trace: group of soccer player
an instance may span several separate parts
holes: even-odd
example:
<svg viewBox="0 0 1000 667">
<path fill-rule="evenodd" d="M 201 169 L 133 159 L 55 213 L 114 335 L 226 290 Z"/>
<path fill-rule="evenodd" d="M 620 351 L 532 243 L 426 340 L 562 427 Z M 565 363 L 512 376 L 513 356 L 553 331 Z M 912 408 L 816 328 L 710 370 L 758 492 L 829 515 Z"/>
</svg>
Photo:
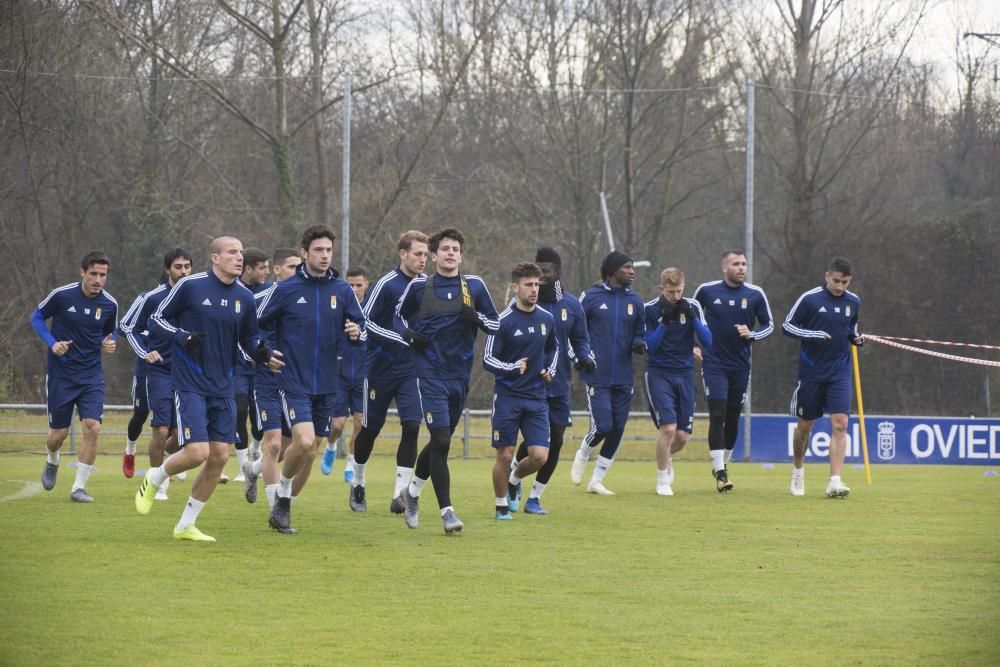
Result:
<svg viewBox="0 0 1000 667">
<path fill-rule="evenodd" d="M 70 499 L 93 503 L 85 487 L 96 456 L 104 399 L 101 353 L 114 353 L 119 329 L 136 355 L 132 418 L 122 467 L 127 478 L 134 474 L 136 443 L 147 415 L 152 415 L 149 467 L 135 496 L 136 511 L 145 516 L 166 493 L 170 480 L 200 467 L 173 535 L 180 540 L 215 541 L 194 524 L 221 479 L 231 444 L 235 444 L 246 501 L 255 503 L 259 477 L 263 477 L 272 529 L 292 534 L 291 504 L 304 488 L 323 441 L 321 472 L 332 472 L 336 440 L 350 415 L 355 423 L 344 481 L 350 481 L 349 506 L 355 513 L 367 510 L 366 467 L 393 402 L 401 424 L 394 491 L 388 507 L 412 529 L 418 526 L 420 496 L 431 481 L 446 535 L 463 532 L 451 499 L 448 457 L 452 436 L 465 408 L 478 331 L 487 335 L 482 364 L 495 377 L 491 422 L 496 459 L 492 469 L 496 521 L 509 521 L 522 505 L 522 480 L 536 476 L 522 510 L 527 514 L 548 515 L 540 500 L 557 466 L 566 428 L 571 425 L 571 367 L 585 383 L 591 424 L 571 464 L 570 481 L 579 486 L 593 453 L 599 449 L 587 492 L 614 496 L 604 482 L 622 440 L 632 401 L 634 357 L 646 355 L 645 391 L 650 414 L 658 431 L 656 494 L 673 496 L 673 455 L 684 447 L 694 427 L 695 357 L 700 359 L 709 415 L 708 440 L 715 486 L 721 494 L 734 489 L 728 472 L 750 376 L 752 345 L 774 332 L 765 292 L 745 280 L 747 264 L 742 250 L 723 253 L 722 279 L 700 285 L 688 299 L 682 270 L 672 267 L 660 272 L 659 296 L 645 303 L 632 289 L 636 271 L 628 254 L 613 251 L 601 262 L 600 280 L 576 299 L 562 287 L 560 256 L 551 247 L 538 248 L 534 262 L 518 263 L 511 272 L 510 301 L 499 314 L 482 278 L 461 272 L 465 237 L 452 227 L 430 235 L 408 230 L 397 240 L 398 265 L 369 286 L 364 269 L 350 269 L 345 280 L 331 266 L 336 236 L 327 226 L 315 225 L 304 230 L 299 249 L 279 248 L 271 257 L 226 235 L 210 242 L 208 271 L 192 273 L 192 255 L 179 248 L 165 254 L 160 285 L 138 296 L 119 324 L 117 302 L 103 289 L 111 262 L 104 253 L 90 252 L 81 262 L 80 281 L 52 290 L 31 317 L 33 327 L 49 348 L 46 384 L 49 426 L 43 488 L 55 487 L 61 448 L 75 407 L 85 430 Z M 790 310 L 782 331 L 801 340 L 799 372 L 791 408 L 796 418 L 791 494 L 804 495 L 803 462 L 814 420 L 829 412 L 832 424 L 828 497 L 845 497 L 850 491 L 841 479 L 851 398 L 850 345 L 860 345 L 858 297 L 847 290 L 853 271 L 849 260 L 836 257 L 824 275 L 824 284 L 803 294 Z M 424 421 L 429 441 L 417 454 L 420 422 Z M 424 273 L 429 258 L 435 270 Z"/>
</svg>

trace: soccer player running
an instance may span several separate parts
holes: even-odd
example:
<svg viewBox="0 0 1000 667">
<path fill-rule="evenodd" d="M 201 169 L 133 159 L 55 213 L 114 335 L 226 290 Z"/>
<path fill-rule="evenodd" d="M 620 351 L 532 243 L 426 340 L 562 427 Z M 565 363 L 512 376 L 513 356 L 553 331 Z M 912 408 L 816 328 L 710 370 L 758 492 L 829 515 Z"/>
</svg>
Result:
<svg viewBox="0 0 1000 667">
<path fill-rule="evenodd" d="M 339 377 L 330 432 L 321 462 L 321 470 L 325 476 L 332 472 L 336 451 L 336 441 L 342 436 L 347 416 L 351 415 L 354 423 L 352 434 L 348 449 L 349 453 L 344 469 L 344 482 L 351 483 L 353 478 L 355 459 L 354 454 L 356 441 L 361 425 L 364 400 L 364 381 L 367 370 L 367 347 L 363 344 L 349 347 L 343 351 L 339 363 Z M 355 267 L 348 270 L 346 280 L 353 290 L 358 301 L 363 304 L 369 283 L 365 269 L 361 267 Z M 366 508 L 364 502 L 355 504 L 351 493 L 350 505 L 353 510 L 363 512 Z"/>
<path fill-rule="evenodd" d="M 498 331 L 487 338 L 483 362 L 484 368 L 496 376 L 491 419 L 496 459 L 492 473 L 496 502 L 496 520 L 509 521 L 512 517 L 510 504 L 517 501 L 517 489 L 524 477 L 538 471 L 548 459 L 549 437 L 549 418 L 545 387 L 556 375 L 558 346 L 554 317 L 547 311 L 537 307 L 541 270 L 534 264 L 522 263 L 515 266 L 511 274 L 514 304 L 500 314 Z M 523 435 L 527 454 L 511 471 L 512 459 L 519 432 Z"/>
<path fill-rule="evenodd" d="M 300 244 L 304 261 L 293 277 L 278 283 L 259 304 L 257 315 L 261 327 L 274 327 L 275 352 L 280 351 L 286 364 L 278 378 L 283 411 L 291 428 L 292 442 L 284 454 L 276 500 L 269 517 L 269 526 L 282 533 L 291 534 L 298 532 L 291 524 L 292 480 L 312 466 L 319 442 L 328 435 L 338 379 L 338 357 L 343 355 L 347 345 L 360 345 L 364 337 L 364 319 L 360 305 L 352 289 L 331 266 L 335 234 L 325 225 L 313 225 L 304 230 Z"/>
<path fill-rule="evenodd" d="M 143 391 L 147 396 L 152 414 L 152 436 L 148 453 L 151 469 L 162 465 L 169 438 L 173 436 L 171 448 L 176 449 L 176 421 L 174 409 L 174 390 L 172 381 L 171 360 L 172 341 L 149 335 L 149 320 L 177 282 L 191 273 L 192 261 L 190 254 L 180 248 L 175 248 L 164 255 L 164 274 L 166 279 L 157 287 L 139 296 L 123 318 L 120 328 L 139 361 L 146 367 Z M 155 496 L 156 500 L 167 500 L 168 479 L 159 486 Z"/>
<path fill-rule="evenodd" d="M 594 494 L 615 495 L 602 482 L 614 459 L 624 434 L 633 392 L 632 356 L 645 354 L 645 321 L 643 315 L 644 304 L 640 296 L 630 290 L 635 274 L 631 258 L 625 253 L 613 251 L 602 261 L 601 272 L 602 281 L 585 291 L 580 299 L 586 318 L 592 348 L 596 361 L 596 368 L 583 368 L 580 375 L 587 385 L 588 404 L 591 416 L 591 426 L 576 454 L 571 471 L 571 481 L 576 485 L 581 484 L 586 465 L 592 453 L 600 447 L 600 452 L 587 491 Z"/>
<path fill-rule="evenodd" d="M 733 485 L 728 476 L 727 466 L 738 436 L 739 421 L 751 375 L 751 347 L 753 342 L 762 340 L 773 332 L 772 314 L 766 297 L 761 287 L 745 282 L 747 263 L 743 250 L 727 250 L 722 257 L 723 279 L 701 284 L 692 296 L 702 306 L 713 340 L 712 348 L 704 352 L 702 375 L 709 412 L 709 448 L 717 490 L 721 493 L 732 491 Z"/>
<path fill-rule="evenodd" d="M 149 470 L 135 497 L 136 510 L 143 516 L 151 511 L 156 491 L 170 476 L 204 464 L 193 483 L 190 496 L 172 534 L 177 539 L 214 543 L 214 538 L 201 532 L 194 523 L 214 491 L 236 435 L 236 416 L 234 370 L 244 359 L 241 349 L 250 353 L 256 362 L 278 369 L 282 364 L 259 334 L 251 292 L 239 282 L 243 262 L 242 243 L 234 237 L 223 236 L 212 240 L 209 249 L 210 269 L 180 279 L 150 318 L 150 335 L 171 339 L 171 378 L 173 383 L 179 450 L 167 457 L 162 466 Z"/>
<path fill-rule="evenodd" d="M 401 425 L 401 437 L 397 448 L 395 485 L 390 507 L 391 513 L 402 514 L 404 509 L 401 493 L 409 482 L 417 459 L 417 442 L 422 415 L 413 351 L 400 334 L 396 309 L 401 297 L 413 279 L 423 275 L 428 253 L 428 237 L 420 231 L 410 230 L 400 235 L 397 245 L 399 265 L 378 279 L 367 293 L 363 306 L 367 332 L 367 376 L 364 382 L 361 428 L 354 442 L 355 458 L 351 495 L 353 507 L 365 503 L 365 470 L 377 438 L 385 423 L 390 405 L 394 400 Z"/>
<path fill-rule="evenodd" d="M 432 480 L 446 535 L 461 533 L 464 525 L 455 514 L 450 495 L 450 473 L 447 460 L 452 435 L 460 420 L 469 389 L 470 371 L 474 359 L 477 328 L 488 334 L 496 333 L 499 325 L 498 315 L 485 283 L 477 276 L 460 274 L 464 237 L 458 229 L 446 228 L 430 237 L 428 246 L 437 271 L 430 277 L 413 279 L 404 291 L 397 308 L 403 339 L 413 348 L 420 400 L 431 440 L 418 455 L 412 481 L 402 492 L 405 524 L 410 528 L 417 528 L 419 497 L 428 479 Z"/>
<path fill-rule="evenodd" d="M 798 381 L 791 400 L 790 411 L 798 419 L 793 438 L 793 466 L 790 490 L 792 495 L 803 496 L 805 492 L 803 465 L 814 421 L 825 413 L 830 414 L 832 430 L 830 448 L 830 478 L 824 494 L 828 497 L 847 497 L 850 491 L 840 476 L 846 453 L 846 432 L 852 397 L 852 370 L 850 345 L 861 346 L 865 340 L 858 330 L 860 298 L 847 289 L 851 282 L 853 270 L 852 263 L 844 257 L 833 257 L 824 277 L 824 285 L 803 293 L 794 304 L 782 326 L 784 334 L 801 340 L 799 359 Z"/>
<path fill-rule="evenodd" d="M 291 431 L 283 413 L 277 376 L 267 365 L 256 365 L 252 388 L 253 396 L 255 427 L 261 434 L 262 448 L 262 457 L 253 456 L 241 469 L 244 479 L 244 497 L 250 504 L 257 501 L 257 478 L 263 476 L 269 513 L 275 504 L 279 482 L 279 471 L 278 464 L 282 448 L 291 445 Z M 295 275 L 302 261 L 299 251 L 293 248 L 277 248 L 272 256 L 273 278 L 275 283 L 289 279 Z M 267 339 L 269 346 L 274 347 L 274 324 L 260 325 L 260 334 Z M 267 290 L 255 294 L 255 310 L 274 287 L 273 283 Z"/>
<path fill-rule="evenodd" d="M 697 301 L 684 297 L 684 274 L 679 268 L 671 267 L 661 271 L 660 290 L 661 296 L 645 304 L 646 341 L 648 353 L 645 377 L 646 393 L 651 417 L 658 431 L 656 450 L 657 468 L 656 494 L 663 496 L 672 496 L 674 476 L 671 456 L 684 447 L 692 431 L 695 405 L 695 388 L 693 358 L 696 333 L 698 341 L 706 350 L 712 347 L 712 335 L 705 323 L 701 307 Z"/>
<path fill-rule="evenodd" d="M 246 481 L 242 468 L 249 458 L 250 436 L 247 426 L 249 416 L 256 411 L 251 404 L 253 394 L 252 383 L 255 373 L 255 365 L 249 361 L 237 367 L 236 384 L 237 426 L 237 439 L 235 446 L 238 464 L 240 471 L 234 479 L 235 482 Z M 267 289 L 270 285 L 267 280 L 270 273 L 268 255 L 261 249 L 251 247 L 244 250 L 243 270 L 239 281 L 255 295 Z M 220 481 L 225 482 L 229 480 L 224 473 Z"/>
<path fill-rule="evenodd" d="M 110 261 L 104 253 L 95 251 L 85 254 L 80 265 L 80 280 L 55 289 L 38 305 L 31 317 L 31 326 L 47 346 L 46 396 L 49 428 L 46 442 L 47 458 L 41 477 L 43 488 L 50 491 L 56 484 L 61 448 L 67 435 L 75 406 L 83 426 L 83 441 L 79 451 L 75 478 L 70 495 L 72 501 L 91 504 L 95 500 L 86 492 L 86 484 L 95 462 L 103 413 L 104 387 L 101 353 L 114 353 L 116 349 L 115 332 L 117 325 L 118 304 L 103 288 L 108 276 Z M 47 319 L 52 319 L 51 330 L 46 325 Z"/>
<path fill-rule="evenodd" d="M 561 282 L 561 258 L 555 250 L 549 247 L 541 247 L 536 251 L 535 263 L 541 271 L 539 284 L 538 305 L 553 315 L 558 346 L 556 372 L 551 382 L 545 385 L 546 401 L 548 405 L 549 435 L 548 457 L 537 474 L 528 498 L 524 505 L 524 513 L 543 515 L 550 513 L 541 504 L 540 500 L 557 466 L 566 428 L 572 425 L 571 406 L 571 365 L 574 361 L 579 370 L 588 369 L 592 372 L 596 366 L 590 347 L 590 341 L 583 309 L 576 297 L 564 291 Z M 516 484 L 513 495 L 508 494 L 513 503 L 509 503 L 510 509 L 520 504 L 520 484 Z M 523 441 L 515 457 L 517 463 L 529 456 L 527 446 Z"/>
</svg>

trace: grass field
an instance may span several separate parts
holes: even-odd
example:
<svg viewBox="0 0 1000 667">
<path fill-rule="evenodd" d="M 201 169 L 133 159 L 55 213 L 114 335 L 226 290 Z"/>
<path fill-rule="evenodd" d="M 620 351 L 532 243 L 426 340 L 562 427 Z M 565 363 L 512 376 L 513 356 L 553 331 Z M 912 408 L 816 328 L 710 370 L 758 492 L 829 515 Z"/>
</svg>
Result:
<svg viewBox="0 0 1000 667">
<path fill-rule="evenodd" d="M 487 460 L 452 461 L 453 499 L 467 530 L 460 537 L 444 537 L 430 490 L 422 498 L 421 526 L 413 532 L 387 510 L 394 460 L 377 456 L 369 467 L 369 513 L 351 514 L 341 476 L 324 477 L 317 472 L 292 511 L 299 536 L 280 536 L 266 526 L 266 501 L 246 505 L 238 485 L 221 486 L 198 521 L 218 544 L 181 543 L 170 538 L 191 481 L 173 483 L 170 499 L 143 518 L 131 506 L 138 480 L 124 480 L 116 456 L 101 456 L 88 488 L 98 501 L 87 507 L 67 501 L 74 471 L 64 463 L 56 490 L 15 497 L 35 490 L 44 458 L 31 454 L 0 455 L 0 590 L 0 665 L 121 664 L 671 664 L 687 662 L 757 664 L 1000 664 L 1000 644 L 993 633 L 1000 618 L 1000 479 L 977 467 L 876 466 L 874 486 L 865 487 L 861 471 L 848 471 L 853 493 L 847 500 L 824 499 L 825 468 L 809 467 L 805 499 L 787 495 L 788 466 L 733 465 L 734 494 L 718 496 L 704 463 L 679 462 L 674 498 L 655 497 L 651 462 L 618 462 L 606 478 L 616 497 L 591 496 L 568 483 L 568 465 L 562 465 L 544 498 L 550 517 L 518 515 L 512 524 L 494 522 Z"/>
</svg>

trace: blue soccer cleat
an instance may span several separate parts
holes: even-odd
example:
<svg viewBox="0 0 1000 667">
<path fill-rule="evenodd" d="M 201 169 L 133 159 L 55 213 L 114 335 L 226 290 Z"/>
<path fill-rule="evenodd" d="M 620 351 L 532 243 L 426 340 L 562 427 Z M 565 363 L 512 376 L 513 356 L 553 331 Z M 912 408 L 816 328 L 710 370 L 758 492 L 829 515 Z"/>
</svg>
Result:
<svg viewBox="0 0 1000 667">
<path fill-rule="evenodd" d="M 517 485 L 508 484 L 508 492 L 507 496 L 508 500 L 508 507 L 510 512 L 516 512 L 520 509 L 521 491 L 521 484 L 519 481 Z"/>
<path fill-rule="evenodd" d="M 540 505 L 540 500 L 537 498 L 529 498 L 526 502 L 524 509 L 525 514 L 543 515 L 547 515 L 550 513 Z"/>
<path fill-rule="evenodd" d="M 502 512 L 499 508 L 496 512 L 495 519 L 498 521 L 513 521 L 513 516 L 508 512 Z"/>
<path fill-rule="evenodd" d="M 325 448 L 323 454 L 321 465 L 321 471 L 323 475 L 330 475 L 332 471 L 336 456 L 336 449 Z"/>
</svg>

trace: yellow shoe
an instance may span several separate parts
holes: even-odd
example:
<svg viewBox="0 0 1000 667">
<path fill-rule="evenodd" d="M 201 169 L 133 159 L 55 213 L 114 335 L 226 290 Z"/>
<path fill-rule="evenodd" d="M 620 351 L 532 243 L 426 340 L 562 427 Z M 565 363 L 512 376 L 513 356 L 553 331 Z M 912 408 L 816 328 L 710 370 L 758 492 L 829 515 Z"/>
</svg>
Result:
<svg viewBox="0 0 1000 667">
<path fill-rule="evenodd" d="M 151 477 L 148 473 L 144 478 L 135 496 L 135 508 L 140 515 L 148 515 L 153 507 L 154 499 L 157 489 L 151 482 Z"/>
<path fill-rule="evenodd" d="M 193 524 L 179 530 L 175 528 L 173 535 L 175 539 L 196 541 L 199 542 L 216 542 L 215 538 L 203 533 Z"/>
</svg>

